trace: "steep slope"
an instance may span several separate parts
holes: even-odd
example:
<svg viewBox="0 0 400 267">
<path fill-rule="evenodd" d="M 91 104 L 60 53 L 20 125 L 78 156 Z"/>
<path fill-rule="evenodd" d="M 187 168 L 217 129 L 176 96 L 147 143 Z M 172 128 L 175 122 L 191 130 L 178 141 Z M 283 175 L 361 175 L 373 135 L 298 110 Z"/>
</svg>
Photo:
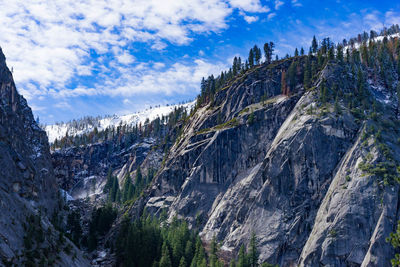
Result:
<svg viewBox="0 0 400 267">
<path fill-rule="evenodd" d="M 395 166 L 398 161 L 397 126 L 380 126 L 385 132 L 380 143 L 370 141 L 369 146 L 371 151 L 367 159 L 364 129 L 366 124 L 381 125 L 374 120 L 395 121 L 397 96 L 385 86 L 379 78 L 370 79 L 365 83 L 366 93 L 356 86 L 357 80 L 351 65 L 330 62 L 314 77 L 312 89 L 306 91 L 302 84 L 304 57 L 297 57 L 268 65 L 257 66 L 217 93 L 214 102 L 200 108 L 190 117 L 181 137 L 172 148 L 166 161 L 144 198 L 131 207 L 131 216 L 137 217 L 144 208 L 156 215 L 167 209 L 170 218 L 177 216 L 185 219 L 194 227 L 200 230 L 204 241 L 209 243 L 214 236 L 222 242 L 224 251 L 234 252 L 244 243 L 248 243 L 251 233 L 255 232 L 258 238 L 261 262 L 265 261 L 283 266 L 314 266 L 322 264 L 328 266 L 388 266 L 395 252 L 384 240 L 396 226 L 398 199 L 398 186 L 392 181 L 385 186 L 378 180 L 386 173 L 377 171 L 372 167 L 387 157 L 381 146 L 389 146 Z M 296 72 L 296 85 L 289 95 L 281 95 L 282 77 L 294 60 L 299 62 Z M 361 94 L 365 96 L 359 107 L 354 106 L 354 99 L 359 99 Z M 371 70 L 363 69 L 364 77 L 372 77 Z M 375 106 L 380 107 L 378 120 Z M 399 175 L 390 165 L 394 176 Z M 361 159 L 369 162 L 360 165 Z M 367 136 L 379 134 L 372 131 Z"/>
<path fill-rule="evenodd" d="M 106 180 L 109 169 L 113 171 L 114 175 L 118 176 L 121 187 L 126 174 L 135 172 L 138 167 L 142 165 L 145 172 L 150 168 L 154 169 L 158 169 L 163 157 L 163 152 L 156 148 L 156 140 L 152 138 L 144 138 L 126 149 L 123 149 L 115 152 L 111 151 L 109 142 L 105 142 L 78 147 L 70 147 L 53 151 L 51 155 L 55 174 L 57 181 L 61 188 L 69 193 L 73 199 L 83 199 L 88 197 L 94 199 L 104 197 L 103 190 Z"/>
<path fill-rule="evenodd" d="M 38 127 L 28 106 L 26 101 L 17 91 L 11 73 L 7 67 L 4 54 L 0 48 L 0 155 L 0 204 L 1 208 L 0 223 L 0 265 L 9 264 L 14 264 L 18 266 L 43 262 L 51 263 L 63 266 L 84 266 L 88 264 L 82 257 L 80 251 L 67 240 L 63 242 L 66 246 L 70 246 L 70 251 L 76 254 L 75 260 L 61 249 L 63 245 L 55 246 L 58 233 L 49 220 L 59 209 L 59 190 L 54 176 L 46 133 Z M 44 251 L 48 251 L 46 257 Z"/>
</svg>

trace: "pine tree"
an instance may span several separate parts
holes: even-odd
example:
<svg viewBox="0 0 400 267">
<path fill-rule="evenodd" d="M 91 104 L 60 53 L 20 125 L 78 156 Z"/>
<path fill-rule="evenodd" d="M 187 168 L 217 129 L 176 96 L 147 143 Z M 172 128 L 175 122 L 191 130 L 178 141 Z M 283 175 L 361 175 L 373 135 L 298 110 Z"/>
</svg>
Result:
<svg viewBox="0 0 400 267">
<path fill-rule="evenodd" d="M 303 81 L 305 89 L 310 87 L 311 79 L 311 66 L 310 61 L 308 56 L 306 59 L 304 70 L 304 77 Z"/>
<path fill-rule="evenodd" d="M 232 71 L 233 69 L 233 75 L 236 76 L 238 72 L 238 60 L 236 56 L 235 55 L 233 62 Z"/>
<path fill-rule="evenodd" d="M 252 68 L 254 65 L 254 55 L 253 48 L 251 48 L 249 52 L 249 55 L 248 60 L 250 68 Z"/>
<path fill-rule="evenodd" d="M 179 267 L 187 267 L 187 264 L 184 256 L 182 256 L 179 264 Z"/>
<path fill-rule="evenodd" d="M 295 48 L 294 56 L 297 57 L 299 56 L 299 53 L 297 48 Z"/>
<path fill-rule="evenodd" d="M 238 259 L 237 267 L 249 267 L 247 254 L 246 254 L 244 245 L 243 244 L 240 248 L 239 252 Z"/>
<path fill-rule="evenodd" d="M 348 62 L 349 64 L 350 60 L 350 51 L 347 47 L 346 52 L 346 62 Z"/>
<path fill-rule="evenodd" d="M 257 246 L 257 242 L 255 233 L 253 232 L 251 236 L 249 247 L 249 253 L 250 267 L 257 267 L 258 265 L 259 251 L 258 253 Z"/>
<path fill-rule="evenodd" d="M 361 47 L 361 56 L 362 62 L 365 66 L 369 66 L 368 58 L 369 60 L 369 58 L 367 46 L 366 47 L 365 42 Z"/>
<path fill-rule="evenodd" d="M 296 61 L 292 61 L 292 62 L 288 69 L 288 74 L 287 78 L 288 80 L 288 84 L 291 91 L 294 91 L 296 84 L 296 77 L 297 63 Z"/>
<path fill-rule="evenodd" d="M 315 36 L 314 34 L 311 47 L 312 48 L 312 52 L 315 53 L 317 52 L 318 48 L 318 43 Z"/>
<path fill-rule="evenodd" d="M 334 48 L 332 47 L 330 47 L 328 51 L 328 58 L 329 60 L 333 60 L 334 58 Z"/>
<path fill-rule="evenodd" d="M 254 57 L 255 61 L 255 62 L 258 66 L 260 64 L 261 56 L 261 49 L 258 48 L 256 44 L 253 48 Z"/>
<path fill-rule="evenodd" d="M 337 48 L 337 59 L 341 64 L 343 61 L 343 47 L 342 45 L 338 45 Z"/>
<path fill-rule="evenodd" d="M 162 248 L 162 256 L 160 260 L 159 267 L 172 267 L 171 258 L 170 259 L 170 254 L 167 243 L 165 242 L 164 241 Z"/>
<path fill-rule="evenodd" d="M 125 177 L 125 180 L 123 188 L 122 197 L 122 202 L 125 202 L 133 198 L 133 186 L 129 172 L 128 172 Z"/>
<path fill-rule="evenodd" d="M 269 43 L 265 43 L 263 48 L 264 50 L 265 57 L 266 59 L 266 63 L 269 64 L 271 63 L 271 59 L 272 55 L 271 50 Z"/>
<path fill-rule="evenodd" d="M 363 73 L 361 68 L 362 67 L 358 68 L 357 77 L 357 92 L 358 100 L 361 102 L 363 100 L 365 91 L 364 88 L 365 87 L 364 82 Z"/>
<path fill-rule="evenodd" d="M 321 89 L 320 100 L 322 103 L 326 103 L 327 101 L 327 88 L 325 80 L 323 80 L 321 84 Z"/>
<path fill-rule="evenodd" d="M 301 47 L 300 54 L 302 56 L 304 56 L 305 52 L 303 48 L 304 47 Z"/>
<path fill-rule="evenodd" d="M 286 73 L 283 69 L 281 76 L 281 93 L 284 95 L 288 95 L 288 93 L 286 81 Z"/>
<path fill-rule="evenodd" d="M 109 194 L 109 201 L 113 202 L 117 202 L 119 201 L 120 193 L 119 185 L 118 180 L 116 177 L 113 177 L 113 184 Z"/>
</svg>

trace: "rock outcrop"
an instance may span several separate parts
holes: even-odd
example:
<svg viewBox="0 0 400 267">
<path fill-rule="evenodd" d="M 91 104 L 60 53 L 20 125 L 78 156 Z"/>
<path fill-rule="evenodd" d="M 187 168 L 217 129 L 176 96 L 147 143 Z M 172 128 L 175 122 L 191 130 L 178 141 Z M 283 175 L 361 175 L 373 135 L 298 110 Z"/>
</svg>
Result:
<svg viewBox="0 0 400 267">
<path fill-rule="evenodd" d="M 141 166 L 145 174 L 149 168 L 156 170 L 160 167 L 163 156 L 163 152 L 156 148 L 157 140 L 150 138 L 144 138 L 128 148 L 117 151 L 111 151 L 109 142 L 98 143 L 85 146 L 75 147 L 70 147 L 63 149 L 57 149 L 51 153 L 52 163 L 57 181 L 60 187 L 71 195 L 75 199 L 80 199 L 91 198 L 94 202 L 96 199 L 100 200 L 104 198 L 103 189 L 105 185 L 108 172 L 110 169 L 118 179 L 122 188 L 126 174 L 130 173 L 133 178 L 137 168 Z"/>
<path fill-rule="evenodd" d="M 17 92 L 11 73 L 7 67 L 4 55 L 0 49 L 0 167 L 0 205 L 1 209 L 0 222 L 0 265 L 14 264 L 15 266 L 44 262 L 56 264 L 60 266 L 86 266 L 87 262 L 77 248 L 69 240 L 65 241 L 66 246 L 70 246 L 70 251 L 76 254 L 75 258 L 68 255 L 63 251 L 52 251 L 58 233 L 49 220 L 58 209 L 59 198 L 59 189 L 53 171 L 46 133 L 37 126 L 26 100 Z M 51 254 L 46 258 L 42 255 L 42 249 Z M 32 254 L 31 249 L 35 249 L 37 245 L 36 254 Z M 45 237 L 44 232 L 48 233 Z"/>
<path fill-rule="evenodd" d="M 170 218 L 176 216 L 186 219 L 192 227 L 199 229 L 204 242 L 209 242 L 214 236 L 223 243 L 222 250 L 235 252 L 241 245 L 248 243 L 252 231 L 257 235 L 260 252 L 260 261 L 287 266 L 390 266 L 390 260 L 394 255 L 394 250 L 384 241 L 394 229 L 398 218 L 398 187 L 396 183 L 381 184 L 379 174 L 370 171 L 361 162 L 369 160 L 371 164 L 384 157 L 376 142 L 365 143 L 365 125 L 376 124 L 374 128 L 379 128 L 379 121 L 392 121 L 395 117 L 393 98 L 378 98 L 387 93 L 377 84 L 368 83 L 369 96 L 382 105 L 381 119 L 374 122 L 365 111 L 362 115 L 347 107 L 346 97 L 321 105 L 321 87 L 336 88 L 336 95 L 345 96 L 354 90 L 354 80 L 350 67 L 329 62 L 313 81 L 313 88 L 306 91 L 300 81 L 290 95 L 281 95 L 281 80 L 292 60 L 304 60 L 300 58 L 284 60 L 272 65 L 261 65 L 241 76 L 228 86 L 217 93 L 213 104 L 201 107 L 191 116 L 183 131 L 183 135 L 175 144 L 145 197 L 137 201 L 130 211 L 132 217 L 138 216 L 144 208 L 156 215 L 167 209 Z M 399 159 L 397 143 L 398 129 L 384 126 L 388 138 L 381 142 L 392 152 L 395 161 Z M 369 138 L 378 134 L 372 131 Z"/>
</svg>

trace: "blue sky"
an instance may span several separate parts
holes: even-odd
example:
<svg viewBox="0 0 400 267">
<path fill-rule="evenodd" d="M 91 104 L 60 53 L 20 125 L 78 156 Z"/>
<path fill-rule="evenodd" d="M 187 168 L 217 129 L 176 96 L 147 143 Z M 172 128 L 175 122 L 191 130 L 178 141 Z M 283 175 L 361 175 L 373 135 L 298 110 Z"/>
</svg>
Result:
<svg viewBox="0 0 400 267">
<path fill-rule="evenodd" d="M 307 52 L 313 34 L 319 38 L 330 37 L 336 42 L 366 30 L 377 29 L 400 22 L 400 4 L 395 1 L 369 1 L 245 0 L 79 0 L 72 1 L 62 0 L 9 1 L 0 0 L 0 45 L 6 55 L 8 67 L 13 68 L 17 88 L 27 99 L 34 112 L 41 122 L 49 124 L 59 121 L 66 121 L 88 115 L 127 114 L 160 104 L 176 103 L 193 99 L 198 95 L 201 77 L 219 73 L 230 66 L 234 56 L 247 57 L 249 48 L 256 44 L 261 47 L 266 41 L 274 41 L 277 55 L 293 54 L 295 47 L 304 47 Z"/>
</svg>

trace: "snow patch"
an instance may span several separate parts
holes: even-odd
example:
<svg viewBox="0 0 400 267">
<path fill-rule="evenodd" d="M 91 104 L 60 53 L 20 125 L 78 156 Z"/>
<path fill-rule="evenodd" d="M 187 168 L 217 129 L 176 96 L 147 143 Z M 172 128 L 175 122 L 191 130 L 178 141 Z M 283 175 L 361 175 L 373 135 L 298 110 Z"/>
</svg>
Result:
<svg viewBox="0 0 400 267">
<path fill-rule="evenodd" d="M 93 131 L 96 126 L 99 131 L 105 130 L 107 128 L 115 128 L 121 125 L 129 125 L 144 124 L 147 120 L 151 121 L 159 117 L 165 116 L 172 112 L 176 108 L 181 107 L 185 107 L 189 111 L 194 107 L 195 101 L 184 104 L 178 105 L 162 106 L 131 114 L 119 116 L 116 115 L 96 120 L 92 123 L 87 125 L 82 130 L 72 126 L 71 123 L 67 123 L 50 125 L 46 126 L 45 130 L 48 136 L 49 142 L 52 143 L 57 139 L 60 139 L 68 134 L 70 136 L 77 136 L 85 134 Z"/>
</svg>

